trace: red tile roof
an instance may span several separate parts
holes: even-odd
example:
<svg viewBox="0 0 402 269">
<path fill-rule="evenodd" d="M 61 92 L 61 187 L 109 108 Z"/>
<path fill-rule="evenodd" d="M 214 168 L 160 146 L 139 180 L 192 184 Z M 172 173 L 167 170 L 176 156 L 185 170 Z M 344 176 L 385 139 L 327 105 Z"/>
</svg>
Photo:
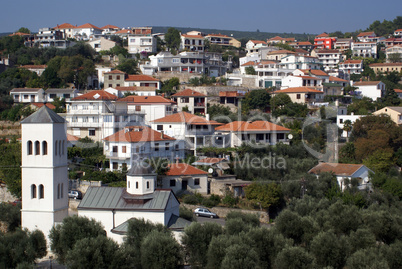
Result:
<svg viewBox="0 0 402 269">
<path fill-rule="evenodd" d="M 395 89 L 393 90 L 397 93 L 402 93 L 402 90 L 400 89 Z"/>
<path fill-rule="evenodd" d="M 194 96 L 201 97 L 205 97 L 207 96 L 196 91 L 189 89 L 185 89 L 181 91 L 172 95 L 172 96 L 177 97 L 189 97 Z"/>
<path fill-rule="evenodd" d="M 78 137 L 67 133 L 67 140 L 70 141 L 77 141 L 81 138 Z"/>
<path fill-rule="evenodd" d="M 311 75 L 322 76 L 330 76 L 327 73 L 321 70 L 315 69 L 300 69 L 300 71 L 301 71 L 306 75 L 313 74 Z"/>
<path fill-rule="evenodd" d="M 324 32 L 324 33 L 321 34 L 316 36 L 316 38 L 326 37 L 330 37 L 329 36 L 328 34 Z"/>
<path fill-rule="evenodd" d="M 68 23 L 64 23 L 60 25 L 58 25 L 55 27 L 53 28 L 56 29 L 72 29 L 77 27 L 73 25 Z"/>
<path fill-rule="evenodd" d="M 139 104 L 140 103 L 145 104 L 149 104 L 160 103 L 158 104 L 165 103 L 169 103 L 167 104 L 175 103 L 174 101 L 167 99 L 161 96 L 128 96 L 118 100 L 118 102 L 123 102 Z"/>
<path fill-rule="evenodd" d="M 103 27 L 100 28 L 102 29 L 121 29 L 119 27 L 112 25 L 109 24 Z"/>
<path fill-rule="evenodd" d="M 181 113 L 177 113 L 152 121 L 155 123 L 185 123 L 193 125 L 221 125 L 223 124 L 212 120 L 208 121 L 208 120 L 200 116 L 197 116 L 187 112 L 179 112 Z"/>
<path fill-rule="evenodd" d="M 115 34 L 134 34 L 134 31 L 130 29 L 123 29 L 121 30 L 120 30 L 114 33 Z"/>
<path fill-rule="evenodd" d="M 267 121 L 256 121 L 252 122 L 242 121 L 236 121 L 232 122 L 216 128 L 217 131 L 242 131 L 246 132 L 255 131 L 290 131 L 290 129 L 281 126 Z"/>
<path fill-rule="evenodd" d="M 185 163 L 172 163 L 174 164 L 169 164 L 169 169 L 166 173 L 167 176 L 172 176 L 191 175 L 207 175 L 208 173 L 195 167 Z"/>
<path fill-rule="evenodd" d="M 230 38 L 226 35 L 220 34 L 209 34 L 206 36 L 217 37 L 225 37 Z"/>
<path fill-rule="evenodd" d="M 379 67 L 394 66 L 402 66 L 402 62 L 399 62 L 395 63 L 375 63 L 368 65 L 371 67 Z"/>
<path fill-rule="evenodd" d="M 274 91 L 275 94 L 282 93 L 312 93 L 323 94 L 323 92 L 321 91 L 306 87 L 293 87 L 291 88 L 284 89 L 282 90 Z"/>
<path fill-rule="evenodd" d="M 82 28 L 80 29 L 87 28 L 92 28 L 100 30 L 102 30 L 102 29 L 92 24 L 88 23 L 75 27 L 78 28 Z"/>
<path fill-rule="evenodd" d="M 357 37 L 362 37 L 366 36 L 375 35 L 375 33 L 373 32 L 362 32 L 358 34 Z"/>
<path fill-rule="evenodd" d="M 326 172 L 333 173 L 338 176 L 351 176 L 362 167 L 365 165 L 361 164 L 352 164 L 332 163 L 320 163 L 314 167 L 310 170 L 307 172 L 313 174 L 318 174 Z"/>
<path fill-rule="evenodd" d="M 352 85 L 355 86 L 368 86 L 377 85 L 382 81 L 358 81 L 360 82 L 356 82 Z"/>
<path fill-rule="evenodd" d="M 330 82 L 334 82 L 338 81 L 339 82 L 348 82 L 348 81 L 337 77 L 331 76 L 330 75 L 329 80 Z"/>
<path fill-rule="evenodd" d="M 259 64 L 253 61 L 250 61 L 245 63 L 241 66 L 254 66 Z"/>
<path fill-rule="evenodd" d="M 19 68 L 30 69 L 46 69 L 47 67 L 47 65 L 22 65 L 24 66 L 20 66 Z"/>
<path fill-rule="evenodd" d="M 402 32 L 402 29 L 398 29 L 393 32 Z"/>
<path fill-rule="evenodd" d="M 128 77 L 124 80 L 129 81 L 159 81 L 159 80 L 150 76 L 146 75 L 128 75 Z"/>
<path fill-rule="evenodd" d="M 304 79 L 316 80 L 320 80 L 320 78 L 309 76 L 294 76 L 296 77 L 300 77 Z"/>
<path fill-rule="evenodd" d="M 300 45 L 306 46 L 307 45 L 312 45 L 312 43 L 307 41 L 302 41 L 304 42 L 299 42 L 297 43 L 300 47 Z"/>
<path fill-rule="evenodd" d="M 31 105 L 36 106 L 38 108 L 40 108 L 45 105 L 44 103 L 31 103 Z M 46 105 L 48 108 L 52 109 L 52 110 L 56 108 L 53 104 L 49 103 L 46 103 Z"/>
<path fill-rule="evenodd" d="M 219 91 L 219 96 L 222 97 L 242 97 L 245 95 L 236 91 L 221 91 L 220 93 Z"/>
<path fill-rule="evenodd" d="M 120 86 L 115 88 L 116 90 L 124 92 L 130 92 L 147 91 L 155 91 L 156 89 L 155 87 L 137 86 Z"/>
<path fill-rule="evenodd" d="M 148 127 L 144 126 L 134 126 L 130 127 L 126 127 L 122 130 L 114 134 L 104 138 L 104 141 L 115 142 L 123 142 L 132 143 L 143 142 L 166 141 L 172 141 L 176 139 L 161 133 Z"/>
<path fill-rule="evenodd" d="M 117 96 L 103 90 L 92 90 L 94 91 L 90 91 L 80 96 L 74 97 L 76 98 L 71 99 L 72 101 L 83 100 L 116 100 L 117 98 Z"/>
<path fill-rule="evenodd" d="M 126 73 L 117 69 L 116 69 L 114 70 L 113 70 L 109 72 L 103 73 L 106 74 L 124 74 Z"/>
<path fill-rule="evenodd" d="M 275 36 L 275 37 L 268 39 L 268 41 L 275 41 L 277 40 L 280 41 L 285 39 L 279 36 Z"/>
<path fill-rule="evenodd" d="M 28 36 L 32 34 L 30 34 L 18 32 L 8 35 L 11 36 Z"/>
</svg>

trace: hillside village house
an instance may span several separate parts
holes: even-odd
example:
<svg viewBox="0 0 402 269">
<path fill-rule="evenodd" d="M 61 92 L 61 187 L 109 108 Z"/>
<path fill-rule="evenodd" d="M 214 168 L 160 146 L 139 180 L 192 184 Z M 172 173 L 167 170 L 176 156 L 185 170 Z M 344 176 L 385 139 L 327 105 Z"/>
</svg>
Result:
<svg viewBox="0 0 402 269">
<path fill-rule="evenodd" d="M 152 35 L 152 27 L 133 27 L 132 29 L 131 27 L 132 33 L 128 35 L 127 40 L 128 38 L 128 51 L 130 54 L 143 53 L 155 53 L 157 49 L 157 44 L 156 37 Z"/>
<path fill-rule="evenodd" d="M 297 75 L 292 75 L 283 78 L 282 81 L 281 85 L 281 89 L 291 88 L 298 87 L 308 87 L 321 90 L 322 88 L 323 79 L 322 79 L 318 77 Z"/>
<path fill-rule="evenodd" d="M 384 43 L 385 43 L 386 48 L 388 48 L 394 46 L 398 46 L 402 45 L 402 38 L 388 38 L 381 42 Z"/>
<path fill-rule="evenodd" d="M 399 60 L 396 61 L 401 62 L 402 62 L 402 43 L 401 45 L 397 45 L 389 47 L 388 46 L 385 50 L 386 56 L 386 62 L 391 62 L 391 57 L 394 57 L 391 55 L 399 55 Z"/>
<path fill-rule="evenodd" d="M 172 162 L 178 159 L 184 159 L 184 143 L 166 135 L 162 132 L 156 131 L 146 126 L 129 126 L 118 132 L 103 139 L 104 149 L 104 154 L 110 161 L 110 171 L 130 169 L 133 161 L 133 156 L 135 155 L 137 159 L 168 158 Z"/>
<path fill-rule="evenodd" d="M 74 29 L 77 27 L 73 25 L 68 23 L 64 23 L 60 25 L 58 25 L 55 27 L 53 27 L 53 29 L 61 31 L 63 34 L 63 39 L 72 38 L 73 38 L 74 33 L 73 30 Z"/>
<path fill-rule="evenodd" d="M 377 75 L 381 73 L 387 73 L 394 72 L 401 73 L 402 71 L 402 62 L 398 62 L 400 63 L 376 63 L 368 65 L 374 70 L 374 71 Z"/>
<path fill-rule="evenodd" d="M 402 99 L 402 90 L 400 89 L 394 89 L 395 93 L 397 94 L 400 99 Z"/>
<path fill-rule="evenodd" d="M 74 38 L 78 40 L 89 40 L 101 38 L 103 30 L 100 28 L 96 26 L 89 23 L 87 23 L 76 27 L 72 29 L 72 33 L 73 37 Z"/>
<path fill-rule="evenodd" d="M 189 154 L 196 155 L 197 148 L 210 146 L 223 147 L 222 141 L 221 137 L 214 135 L 216 127 L 222 125 L 221 123 L 188 113 L 189 112 L 179 112 L 153 121 L 151 124 L 152 129 L 159 131 L 174 138 L 185 141 L 186 149 Z"/>
<path fill-rule="evenodd" d="M 148 125 L 152 121 L 156 119 L 162 118 L 168 115 L 170 115 L 177 111 L 177 107 L 175 102 L 169 99 L 167 99 L 161 96 L 127 96 L 116 101 L 117 104 L 122 104 L 126 107 L 128 112 L 137 112 L 145 115 L 145 121 Z"/>
<path fill-rule="evenodd" d="M 232 46 L 238 48 L 242 47 L 241 46 L 241 42 L 232 37 L 229 37 L 225 35 L 219 34 L 210 34 L 204 37 L 208 40 L 209 40 L 210 44 L 213 44 L 223 46 Z"/>
<path fill-rule="evenodd" d="M 320 50 L 325 49 L 333 49 L 335 43 L 337 39 L 336 37 L 328 37 L 330 36 L 326 33 L 322 33 L 322 34 L 316 36 L 314 40 L 314 46 L 315 48 Z"/>
<path fill-rule="evenodd" d="M 399 125 L 402 125 L 402 107 L 390 106 L 388 106 L 374 112 L 372 113 L 377 116 L 384 114 L 389 116 L 393 122 L 394 122 Z"/>
<path fill-rule="evenodd" d="M 204 195 L 209 194 L 209 190 L 208 185 L 209 185 L 208 178 L 208 173 L 195 167 L 185 163 L 171 163 L 168 167 L 169 169 L 166 173 L 162 178 L 162 188 L 167 189 L 171 189 L 174 193 L 178 193 L 180 191 L 190 191 L 195 193 L 199 193 Z"/>
<path fill-rule="evenodd" d="M 144 112 L 138 111 L 128 111 L 126 103 L 115 103 L 118 97 L 112 94 L 102 90 L 95 90 L 74 98 L 70 102 L 66 104 L 66 108 L 67 132 L 72 135 L 82 138 L 87 136 L 95 141 L 101 142 L 102 139 L 122 129 L 127 125 L 142 125 L 144 121 Z"/>
<path fill-rule="evenodd" d="M 290 98 L 292 102 L 302 104 L 314 105 L 317 102 L 322 102 L 323 100 L 324 92 L 312 88 L 306 87 L 291 87 L 285 89 L 274 91 L 273 96 L 277 95 L 275 94 L 283 93 L 287 94 Z"/>
<path fill-rule="evenodd" d="M 108 72 L 104 73 L 104 82 L 105 88 L 128 87 L 136 86 L 145 87 L 150 87 L 158 89 L 160 88 L 160 82 L 159 80 L 147 75 L 128 75 L 125 73 L 119 70 L 115 70 Z"/>
<path fill-rule="evenodd" d="M 296 54 L 297 53 L 292 51 L 286 50 L 275 50 L 277 51 L 272 51 L 268 53 L 267 52 L 266 60 L 276 61 L 280 61 L 285 57 Z"/>
<path fill-rule="evenodd" d="M 319 61 L 317 57 L 308 56 L 300 55 L 290 55 L 281 59 L 281 61 L 280 65 L 282 68 L 295 70 L 296 69 L 320 69 L 322 65 Z"/>
<path fill-rule="evenodd" d="M 325 71 L 330 71 L 338 68 L 338 65 L 343 59 L 342 53 L 338 50 L 334 49 L 325 49 L 323 50 L 314 50 L 311 52 L 311 56 L 317 57 L 319 61 L 322 65 Z"/>
<path fill-rule="evenodd" d="M 361 81 L 357 82 L 354 82 L 352 86 L 359 88 L 354 91 L 360 96 L 363 96 L 371 98 L 374 101 L 383 96 L 384 96 L 385 92 L 385 85 L 383 82 L 379 81 Z"/>
<path fill-rule="evenodd" d="M 187 109 L 190 113 L 194 114 L 198 114 L 205 115 L 207 112 L 207 96 L 196 91 L 190 89 L 186 89 L 172 95 L 172 97 L 173 101 L 177 103 L 177 106 L 179 111 L 183 111 L 183 109 Z"/>
<path fill-rule="evenodd" d="M 102 31 L 102 35 L 107 36 L 107 35 L 111 35 L 115 33 L 120 30 L 120 28 L 116 26 L 108 24 L 109 25 L 106 25 L 102 27 L 101 26 Z"/>
<path fill-rule="evenodd" d="M 181 37 L 180 50 L 182 51 L 184 50 L 196 52 L 203 52 L 204 50 L 204 37 L 201 35 L 194 35 L 182 34 Z"/>
<path fill-rule="evenodd" d="M 151 87 L 139 86 L 126 86 L 128 87 L 122 86 L 124 87 L 118 86 L 120 87 L 112 88 L 107 88 L 104 90 L 115 95 L 120 98 L 122 98 L 128 95 L 147 96 L 155 96 L 156 94 L 156 88 Z"/>
<path fill-rule="evenodd" d="M 54 98 L 58 98 L 61 100 L 64 98 L 66 102 L 70 101 L 73 98 L 77 97 L 79 92 L 77 89 L 73 88 L 69 89 L 69 88 L 62 89 L 64 88 L 50 88 L 45 91 L 46 99 L 47 102 L 52 102 L 56 99 Z"/>
<path fill-rule="evenodd" d="M 363 190 L 367 188 L 371 188 L 371 184 L 369 180 L 369 174 L 374 172 L 362 164 L 352 164 L 330 163 L 326 163 L 322 162 L 317 165 L 307 172 L 318 176 L 322 173 L 331 173 L 335 175 L 338 183 L 342 191 L 348 186 L 344 180 L 349 180 L 356 179 L 358 183 L 358 188 Z"/>
<path fill-rule="evenodd" d="M 339 64 L 339 70 L 346 74 L 350 75 L 351 74 L 361 74 L 362 71 L 363 73 L 363 61 L 361 60 L 345 60 Z"/>
<path fill-rule="evenodd" d="M 373 32 L 362 32 L 357 35 L 358 42 L 377 42 L 378 39 L 375 33 Z"/>
<path fill-rule="evenodd" d="M 247 55 L 250 54 L 254 53 L 259 51 L 260 48 L 267 47 L 268 45 L 265 41 L 255 40 L 250 40 L 246 43 L 246 47 Z"/>
<path fill-rule="evenodd" d="M 234 110 L 239 106 L 239 102 L 245 97 L 245 92 L 237 91 L 223 91 L 219 92 L 219 104 L 224 105 Z"/>
<path fill-rule="evenodd" d="M 255 66 L 255 70 L 257 74 L 258 85 L 255 86 L 263 87 L 267 88 L 275 86 L 279 88 L 280 87 L 282 83 L 282 79 L 287 76 L 292 74 L 293 69 L 287 69 L 282 67 L 278 62 L 272 61 L 267 61 L 263 60 Z"/>
<path fill-rule="evenodd" d="M 352 53 L 353 57 L 360 57 L 373 58 L 377 58 L 377 43 L 375 42 L 353 42 L 351 46 Z"/>
<path fill-rule="evenodd" d="M 275 145 L 280 142 L 288 144 L 289 142 L 287 135 L 290 131 L 290 129 L 272 123 L 267 121 L 256 121 L 252 122 L 242 121 L 235 121 L 215 128 L 217 135 L 224 135 L 223 139 L 229 139 L 229 147 L 238 147 L 245 143 L 252 143 L 252 142 L 264 144 Z M 223 143 L 225 144 L 228 142 L 224 141 Z"/>
<path fill-rule="evenodd" d="M 353 42 L 353 38 L 352 37 L 350 38 L 338 38 L 335 42 L 334 44 L 334 48 L 338 50 L 343 53 L 351 48 L 351 43 Z"/>
<path fill-rule="evenodd" d="M 45 98 L 45 93 L 43 89 L 41 88 L 15 88 L 10 91 L 10 94 L 12 98 L 14 103 L 33 103 L 44 102 L 46 97 Z"/>
<path fill-rule="evenodd" d="M 89 187 L 85 195 L 77 208 L 79 216 L 83 216 L 94 219 L 102 223 L 105 229 L 107 236 L 121 244 L 128 229 L 128 221 L 133 218 L 142 219 L 155 223 L 159 223 L 173 230 L 176 237 L 180 237 L 176 234 L 183 230 L 185 226 L 191 223 L 179 217 L 179 201 L 172 191 L 168 189 L 157 189 L 156 174 L 152 172 L 150 166 L 135 162 L 127 174 L 127 187 Z"/>
<path fill-rule="evenodd" d="M 111 49 L 116 46 L 116 42 L 110 40 L 103 37 L 98 38 L 100 39 L 95 39 L 87 42 L 96 52 L 105 51 L 107 51 Z"/>
</svg>

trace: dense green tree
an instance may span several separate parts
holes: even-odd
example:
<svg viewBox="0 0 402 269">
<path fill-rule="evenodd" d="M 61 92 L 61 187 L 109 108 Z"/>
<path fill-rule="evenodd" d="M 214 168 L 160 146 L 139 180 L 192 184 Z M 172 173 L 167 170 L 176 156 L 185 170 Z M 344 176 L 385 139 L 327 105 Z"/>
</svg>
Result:
<svg viewBox="0 0 402 269">
<path fill-rule="evenodd" d="M 271 97 L 269 93 L 265 90 L 263 89 L 259 89 L 261 90 L 252 90 L 247 93 L 246 94 L 244 99 L 242 102 L 242 107 L 243 113 L 256 109 L 264 110 L 269 106 L 269 102 Z"/>
<path fill-rule="evenodd" d="M 379 249 L 372 247 L 374 248 L 371 248 L 361 249 L 352 254 L 348 259 L 346 264 L 347 268 L 365 269 L 365 268 L 388 269 L 390 268 L 386 260 L 381 254 L 378 250 Z"/>
<path fill-rule="evenodd" d="M 212 239 L 213 238 L 223 233 L 222 227 L 218 224 L 214 223 L 203 223 L 205 224 L 197 223 L 192 223 L 191 225 L 186 227 L 182 239 L 182 243 L 184 247 L 185 251 L 188 256 L 190 264 L 195 268 L 204 268 L 207 263 L 206 255 L 208 250 L 208 247 Z"/>
<path fill-rule="evenodd" d="M 275 263 L 275 268 L 282 269 L 303 269 L 314 268 L 314 257 L 305 250 L 304 248 L 300 247 L 288 247 L 286 248 L 285 248 L 280 252 L 276 258 Z"/>
<path fill-rule="evenodd" d="M 227 248 L 225 257 L 223 258 L 222 263 L 220 268 L 225 269 L 251 269 L 258 268 L 257 266 L 259 262 L 259 258 L 257 253 L 254 249 L 250 248 L 245 244 L 235 244 L 231 245 Z"/>
<path fill-rule="evenodd" d="M 154 230 L 144 238 L 141 247 L 141 265 L 143 269 L 163 268 L 172 269 L 178 268 L 182 261 L 182 254 L 181 247 L 177 241 L 169 234 L 161 231 Z"/>
<path fill-rule="evenodd" d="M 207 264 L 206 268 L 221 268 L 222 262 L 225 257 L 227 253 L 227 249 L 231 246 L 237 244 L 243 244 L 245 239 L 242 237 L 238 235 L 233 235 L 224 234 L 213 237 L 209 245 L 206 262 L 207 262 Z"/>
<path fill-rule="evenodd" d="M 20 169 L 21 163 L 21 144 L 17 142 L 11 143 L 0 143 L 0 152 L 4 153 L 0 155 L 0 176 L 5 182 L 9 191 L 17 197 L 21 197 L 21 167 Z"/>
<path fill-rule="evenodd" d="M 72 216 L 64 219 L 62 224 L 53 227 L 50 232 L 49 236 L 51 243 L 50 245 L 53 252 L 57 255 L 57 259 L 60 263 L 64 264 L 66 262 L 66 258 L 70 250 L 72 250 L 77 242 L 82 239 L 89 238 L 95 238 L 99 236 L 107 236 L 103 228 L 101 223 L 96 221 L 92 219 L 91 220 L 85 217 Z M 88 241 L 85 243 L 89 244 Z"/>
<path fill-rule="evenodd" d="M 361 249 L 365 249 L 376 246 L 376 240 L 375 236 L 369 229 L 365 228 L 360 228 L 355 231 L 351 231 L 349 239 L 349 244 L 351 247 L 351 253 L 353 253 Z"/>
<path fill-rule="evenodd" d="M 247 199 L 255 203 L 261 210 L 270 208 L 272 206 L 278 206 L 280 203 L 283 195 L 280 186 L 274 183 L 269 184 L 259 183 L 254 182 L 245 188 L 245 194 Z"/>
<path fill-rule="evenodd" d="M 165 38 L 166 46 L 169 50 L 170 51 L 174 52 L 179 50 L 181 41 L 180 34 L 180 32 L 175 28 L 171 27 L 171 29 L 170 27 L 165 35 Z"/>
<path fill-rule="evenodd" d="M 4 222 L 7 226 L 7 231 L 11 232 L 16 230 L 21 224 L 21 214 L 20 209 L 21 211 L 21 205 L 19 204 L 15 205 L 7 203 L 2 202 L 1 204 L 0 202 L 0 221 Z"/>
<path fill-rule="evenodd" d="M 256 75 L 256 71 L 254 67 L 255 66 L 249 66 L 245 68 L 245 71 L 247 75 Z"/>
<path fill-rule="evenodd" d="M 389 62 L 394 63 L 401 62 L 402 60 L 402 54 L 398 53 L 391 53 L 393 54 L 389 54 L 388 57 Z"/>
<path fill-rule="evenodd" d="M 124 59 L 124 60 L 120 62 L 120 64 L 116 66 L 116 70 L 117 69 L 128 74 L 139 74 L 138 62 L 134 59 Z"/>
<path fill-rule="evenodd" d="M 179 89 L 180 83 L 180 79 L 177 77 L 173 77 L 168 80 L 163 81 L 161 87 L 160 93 L 164 93 L 168 97 L 173 94 L 177 92 Z"/>
</svg>

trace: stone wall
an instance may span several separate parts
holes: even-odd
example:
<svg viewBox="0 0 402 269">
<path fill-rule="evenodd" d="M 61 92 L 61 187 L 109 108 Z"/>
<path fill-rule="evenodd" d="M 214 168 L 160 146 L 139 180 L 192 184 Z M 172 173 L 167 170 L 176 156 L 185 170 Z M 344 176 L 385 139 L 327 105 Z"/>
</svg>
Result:
<svg viewBox="0 0 402 269">
<path fill-rule="evenodd" d="M 0 187 L 0 202 L 12 202 L 18 199 L 16 198 L 18 197 L 13 196 L 8 190 L 5 184 L 1 184 Z"/>
<path fill-rule="evenodd" d="M 20 137 L 21 135 L 21 129 L 20 122 L 2 121 L 0 121 L 0 137 L 7 136 L 15 136 L 13 135 Z"/>
<path fill-rule="evenodd" d="M 259 217 L 261 223 L 269 223 L 269 217 L 268 212 L 264 211 L 247 210 L 241 209 L 230 208 L 222 207 L 213 207 L 209 209 L 214 213 L 215 213 L 221 218 L 225 218 L 229 212 L 234 211 L 240 212 L 246 214 L 257 214 Z M 193 205 L 181 203 L 179 207 L 185 207 L 192 210 L 193 211 L 198 207 L 203 207 L 198 205 Z"/>
<path fill-rule="evenodd" d="M 180 78 L 179 79 L 182 84 L 183 82 L 187 83 L 189 80 L 190 79 L 196 77 L 201 77 L 201 74 L 191 73 L 170 72 L 169 72 L 159 72 L 153 76 L 155 76 L 155 77 L 161 81 L 169 80 L 170 79 L 174 77 Z"/>
<path fill-rule="evenodd" d="M 185 85 L 181 85 L 181 89 L 191 89 L 193 90 L 209 96 L 219 96 L 219 92 L 230 91 L 242 91 L 246 92 L 250 89 L 246 87 L 236 86 L 195 86 Z"/>
</svg>

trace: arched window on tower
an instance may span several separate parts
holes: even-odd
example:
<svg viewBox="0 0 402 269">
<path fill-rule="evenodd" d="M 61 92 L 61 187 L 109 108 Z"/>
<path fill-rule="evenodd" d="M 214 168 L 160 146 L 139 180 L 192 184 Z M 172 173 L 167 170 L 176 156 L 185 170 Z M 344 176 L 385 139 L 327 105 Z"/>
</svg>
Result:
<svg viewBox="0 0 402 269">
<path fill-rule="evenodd" d="M 32 155 L 33 151 L 33 145 L 32 141 L 29 140 L 27 143 L 27 153 L 28 155 Z"/>
<path fill-rule="evenodd" d="M 63 139 L 62 144 L 62 155 L 64 155 L 65 149 L 65 142 Z"/>
<path fill-rule="evenodd" d="M 63 191 L 64 187 L 63 183 L 61 183 L 60 194 L 61 198 L 63 198 Z"/>
<path fill-rule="evenodd" d="M 58 143 L 59 142 L 55 141 L 54 152 L 55 152 L 55 156 L 57 156 L 57 153 Z"/>
<path fill-rule="evenodd" d="M 59 154 L 61 157 L 62 153 L 62 141 L 59 141 Z"/>
<path fill-rule="evenodd" d="M 35 141 L 35 155 L 40 155 L 40 142 L 39 141 Z"/>
<path fill-rule="evenodd" d="M 39 199 L 43 199 L 44 197 L 44 187 L 41 183 L 41 185 L 39 185 Z"/>
<path fill-rule="evenodd" d="M 46 141 L 42 141 L 42 155 L 47 155 L 48 154 L 48 150 L 47 143 Z"/>
<path fill-rule="evenodd" d="M 35 184 L 32 184 L 31 187 L 31 199 L 33 199 L 37 197 L 37 189 Z"/>
<path fill-rule="evenodd" d="M 60 199 L 60 184 L 58 184 L 57 187 L 57 199 Z"/>
</svg>

